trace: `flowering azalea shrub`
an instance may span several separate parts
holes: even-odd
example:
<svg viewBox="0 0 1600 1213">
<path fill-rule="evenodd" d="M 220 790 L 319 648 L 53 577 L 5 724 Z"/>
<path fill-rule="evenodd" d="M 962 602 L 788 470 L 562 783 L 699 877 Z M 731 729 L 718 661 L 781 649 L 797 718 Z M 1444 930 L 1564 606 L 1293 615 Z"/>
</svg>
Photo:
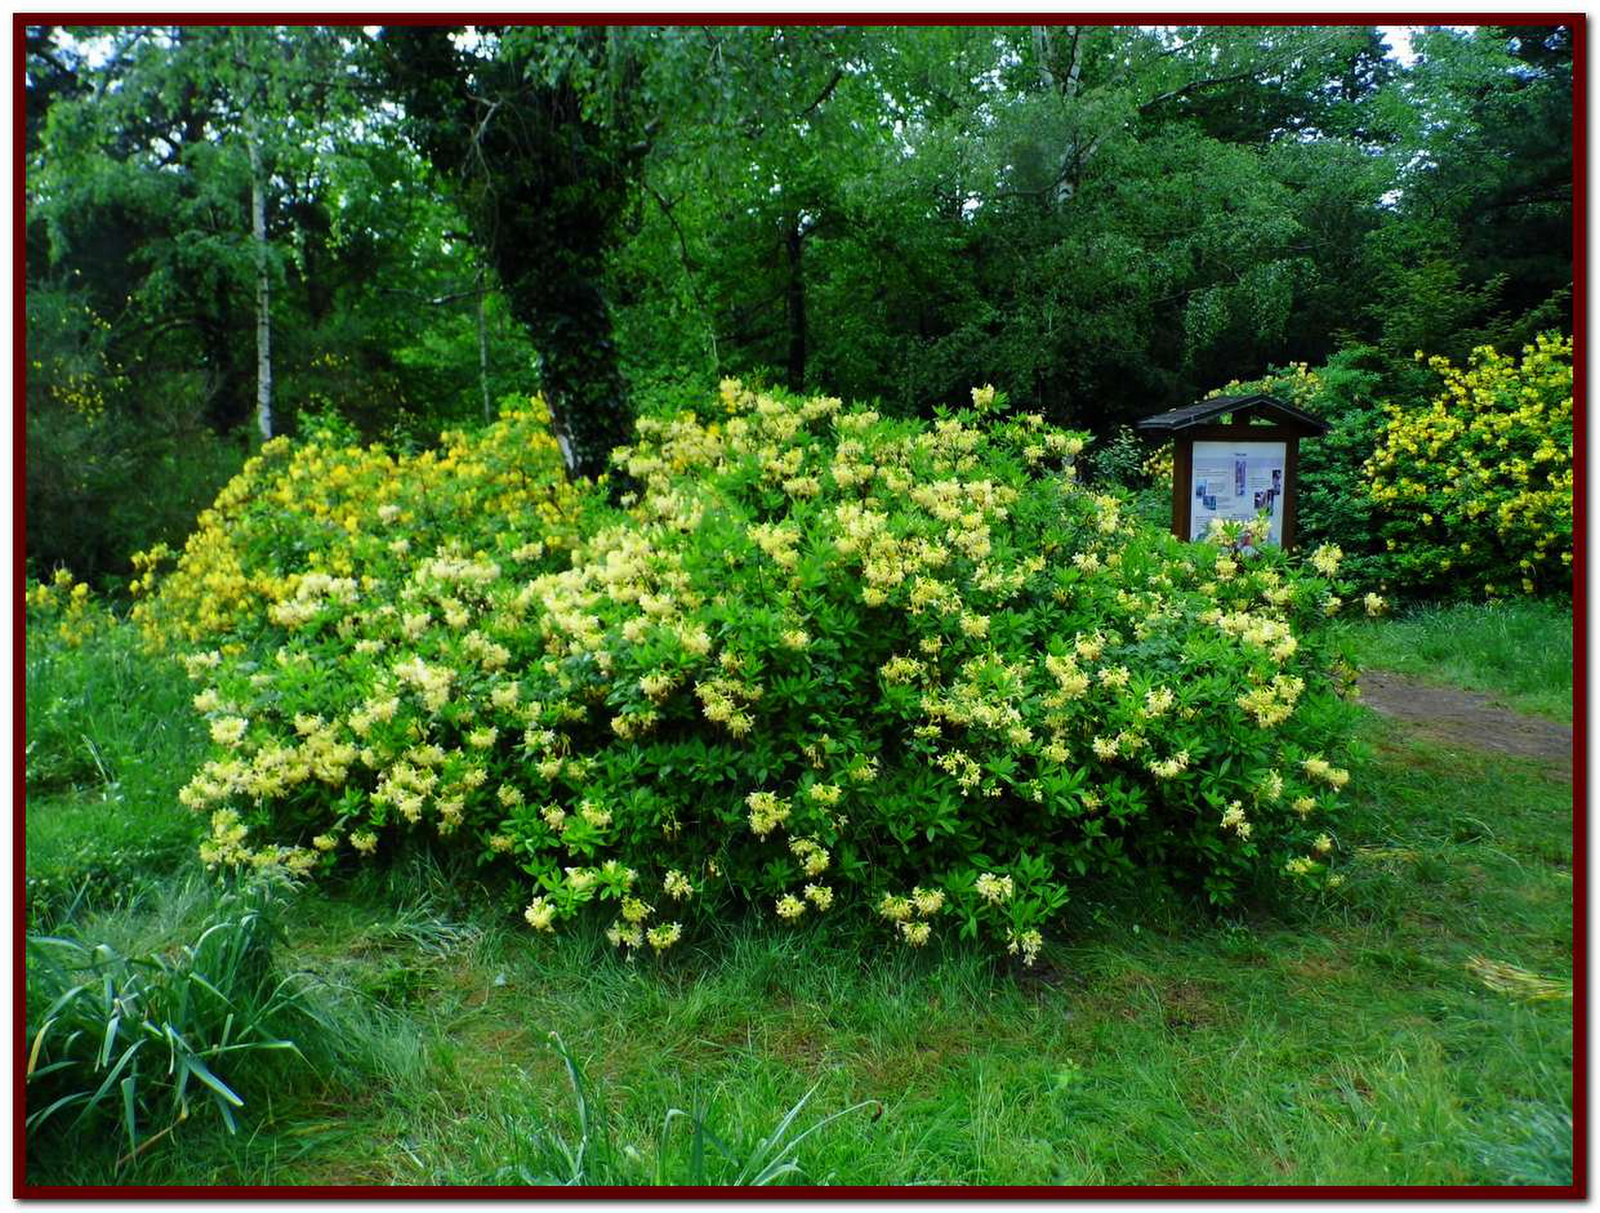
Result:
<svg viewBox="0 0 1600 1213">
<path fill-rule="evenodd" d="M 30 628 L 48 629 L 52 640 L 76 649 L 112 622 L 112 617 L 101 602 L 94 597 L 88 584 L 76 581 L 69 569 L 58 568 L 48 581 L 29 582 L 25 587 L 24 600 L 25 620 Z"/>
<path fill-rule="evenodd" d="M 155 647 L 220 644 L 233 654 L 264 637 L 276 639 L 327 596 L 366 597 L 408 573 L 418 557 L 448 543 L 466 550 L 495 552 L 517 567 L 554 567 L 581 532 L 586 490 L 566 482 L 543 402 L 536 398 L 476 433 L 444 433 L 438 449 L 396 456 L 379 445 L 360 447 L 329 426 L 302 444 L 283 437 L 268 441 L 205 511 L 170 572 L 161 569 L 175 554 L 163 544 L 134 556 L 133 594 L 143 596 L 131 614 Z"/>
<path fill-rule="evenodd" d="M 1572 339 L 1553 334 L 1542 334 L 1515 359 L 1486 346 L 1473 350 L 1466 368 L 1456 367 L 1440 356 L 1426 360 L 1442 381 L 1442 389 L 1427 406 L 1408 409 L 1391 407 L 1375 452 L 1367 463 L 1370 497 L 1383 510 L 1381 530 L 1392 580 L 1445 593 L 1468 592 L 1488 595 L 1570 593 L 1572 553 Z"/>
<path fill-rule="evenodd" d="M 386 522 L 387 489 L 334 522 L 348 534 L 410 540 L 405 561 L 331 562 L 263 606 L 278 642 L 268 656 L 205 647 L 186 658 L 217 748 L 180 797 L 212 820 L 206 861 L 315 872 L 381 855 L 417 835 L 468 848 L 527 883 L 526 921 L 539 932 L 597 913 L 618 948 L 665 952 L 701 919 L 749 904 L 789 925 L 867 915 L 890 940 L 917 947 L 939 934 L 982 935 L 1031 964 L 1050 920 L 1079 886 L 1160 873 L 1227 904 L 1263 877 L 1325 885 L 1345 771 L 1336 764 L 1347 718 L 1324 622 L 1336 599 L 1337 552 L 1323 550 L 1303 569 L 1227 527 L 1209 544 L 1188 544 L 1128 518 L 1120 498 L 1079 488 L 1071 465 L 1084 440 L 1032 416 L 1005 419 L 1003 395 L 980 388 L 970 409 L 928 423 L 893 420 L 831 400 L 757 394 L 730 380 L 705 410 L 639 420 L 635 443 L 613 457 L 637 490 L 602 512 L 561 569 L 521 560 L 523 534 L 461 540 L 411 498 Z"/>
</svg>

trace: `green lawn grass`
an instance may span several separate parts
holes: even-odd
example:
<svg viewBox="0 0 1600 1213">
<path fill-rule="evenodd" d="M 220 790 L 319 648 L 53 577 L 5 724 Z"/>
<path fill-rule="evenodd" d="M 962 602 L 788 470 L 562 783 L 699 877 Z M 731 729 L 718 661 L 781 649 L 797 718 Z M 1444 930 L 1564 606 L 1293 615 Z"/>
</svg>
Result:
<svg viewBox="0 0 1600 1213">
<path fill-rule="evenodd" d="M 1490 605 L 1464 603 L 1415 607 L 1392 619 L 1350 624 L 1363 665 L 1489 694 L 1517 710 L 1568 722 L 1572 720 L 1573 624 L 1570 605 L 1531 600 L 1514 600 Z"/>
<path fill-rule="evenodd" d="M 1571 986 L 1571 786 L 1534 765 L 1434 748 L 1370 719 L 1352 780 L 1354 810 L 1337 831 L 1347 884 L 1323 900 L 1214 921 L 1165 897 L 1098 909 L 1075 903 L 1035 971 L 1019 972 L 959 944 L 914 953 L 745 922 L 656 961 L 624 962 L 591 929 L 552 941 L 529 933 L 465 872 L 420 863 L 296 893 L 280 962 L 301 973 L 344 1050 L 250 1090 L 236 1137 L 197 1115 L 119 1172 L 115 1142 L 42 1136 L 30 1145 L 31 1183 L 357 1184 L 726 1181 L 796 1140 L 792 1180 L 852 1184 L 1557 1184 L 1571 1181 L 1572 1003 L 1489 988 L 1470 967 L 1480 957 Z M 193 875 L 183 871 L 133 897 L 80 905 L 63 928 L 157 949 L 203 922 L 204 900 L 168 894 Z M 89 851 L 101 787 L 82 773 L 29 809 L 28 844 L 60 859 L 76 836 Z M 127 822 L 176 831 L 171 776 L 134 783 L 135 765 L 123 766 Z M 91 714 L 134 717 L 156 684 L 132 678 Z M 560 1035 L 585 1083 L 585 1118 L 550 1033 Z M 762 1146 L 810 1091 L 778 1143 Z"/>
<path fill-rule="evenodd" d="M 45 926 L 77 900 L 99 901 L 124 897 L 148 877 L 161 877 L 192 860 L 201 824 L 177 803 L 176 794 L 206 754 L 206 730 L 191 704 L 192 688 L 180 670 L 143 652 L 131 627 L 117 627 L 95 634 L 81 649 L 62 647 L 47 635 L 29 635 L 26 653 L 26 847 L 30 920 Z"/>
</svg>

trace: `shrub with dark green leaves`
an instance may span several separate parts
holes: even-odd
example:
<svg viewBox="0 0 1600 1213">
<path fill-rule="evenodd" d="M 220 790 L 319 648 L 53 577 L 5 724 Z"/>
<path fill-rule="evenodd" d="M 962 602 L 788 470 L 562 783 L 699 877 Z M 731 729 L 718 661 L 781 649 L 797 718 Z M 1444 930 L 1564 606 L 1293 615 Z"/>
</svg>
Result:
<svg viewBox="0 0 1600 1213">
<path fill-rule="evenodd" d="M 715 414 L 645 418 L 615 461 L 641 489 L 576 547 L 568 569 L 542 572 L 444 539 L 413 547 L 410 563 L 360 584 L 303 580 L 292 610 L 270 609 L 271 661 L 202 651 L 189 659 L 217 748 L 180 797 L 212 818 L 206 861 L 317 871 L 380 854 L 419 833 L 524 874 L 529 924 L 546 931 L 581 913 L 602 912 L 619 948 L 667 950 L 696 920 L 751 903 L 789 924 L 866 914 L 894 940 L 921 946 L 937 932 L 984 935 L 1031 962 L 1047 924 L 1073 894 L 1094 882 L 1171 878 L 1224 905 L 1267 877 L 1319 886 L 1329 879 L 1345 719 L 1324 620 L 1336 608 L 1337 553 L 1320 551 L 1305 569 L 1233 528 L 1196 545 L 1130 519 L 1119 496 L 1080 489 L 1071 470 L 1084 439 L 1029 416 L 1010 419 L 992 387 L 974 392 L 974 408 L 925 425 L 818 400 L 756 394 L 729 380 Z"/>
</svg>

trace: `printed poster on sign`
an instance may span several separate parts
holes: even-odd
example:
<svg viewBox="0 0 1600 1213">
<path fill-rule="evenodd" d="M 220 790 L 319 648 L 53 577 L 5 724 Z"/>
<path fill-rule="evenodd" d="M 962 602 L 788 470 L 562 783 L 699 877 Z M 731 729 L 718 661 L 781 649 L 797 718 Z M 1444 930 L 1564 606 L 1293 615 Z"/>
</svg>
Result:
<svg viewBox="0 0 1600 1213">
<path fill-rule="evenodd" d="M 1269 543 L 1282 544 L 1283 496 L 1287 444 L 1283 442 L 1196 442 L 1192 449 L 1190 538 L 1202 539 L 1214 518 L 1250 522 L 1264 511 L 1270 519 Z"/>
</svg>

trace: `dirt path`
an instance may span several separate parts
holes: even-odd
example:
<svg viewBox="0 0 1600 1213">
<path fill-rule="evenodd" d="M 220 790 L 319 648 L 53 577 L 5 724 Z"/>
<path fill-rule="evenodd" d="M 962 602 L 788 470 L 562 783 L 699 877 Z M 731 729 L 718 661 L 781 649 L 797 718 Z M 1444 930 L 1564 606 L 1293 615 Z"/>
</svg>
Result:
<svg viewBox="0 0 1600 1213">
<path fill-rule="evenodd" d="M 1360 674 L 1361 702 L 1380 714 L 1408 722 L 1420 733 L 1438 742 L 1540 761 L 1570 780 L 1572 776 L 1573 731 L 1570 725 L 1518 713 L 1497 705 L 1484 695 L 1448 687 L 1426 684 L 1396 673 L 1368 669 Z"/>
</svg>

